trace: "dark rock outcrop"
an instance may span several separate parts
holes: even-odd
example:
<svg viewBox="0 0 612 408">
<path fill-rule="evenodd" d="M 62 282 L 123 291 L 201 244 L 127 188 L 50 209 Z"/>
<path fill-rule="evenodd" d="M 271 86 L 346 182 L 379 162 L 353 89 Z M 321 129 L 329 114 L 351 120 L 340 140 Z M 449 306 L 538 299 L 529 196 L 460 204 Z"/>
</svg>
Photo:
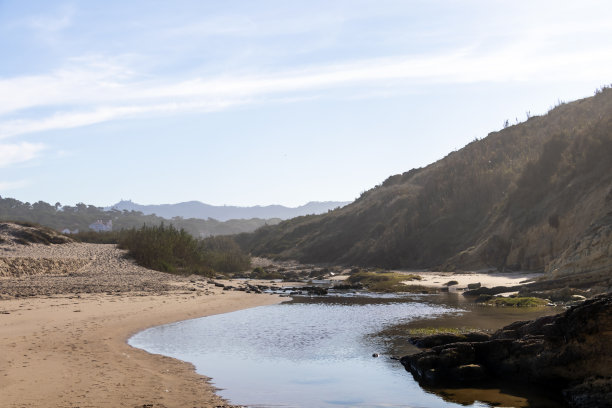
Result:
<svg viewBox="0 0 612 408">
<path fill-rule="evenodd" d="M 447 333 L 441 333 L 428 336 L 411 337 L 409 341 L 412 344 L 420 348 L 430 348 L 451 343 L 464 342 L 476 342 L 485 341 L 490 339 L 490 335 L 482 332 L 471 332 L 463 334 Z"/>
<path fill-rule="evenodd" d="M 475 289 L 467 290 L 462 294 L 467 297 L 471 296 L 488 295 L 496 295 L 502 293 L 517 291 L 523 288 L 522 286 L 496 286 L 491 288 L 485 287 L 479 287 Z"/>
<path fill-rule="evenodd" d="M 586 301 L 561 314 L 543 317 L 536 320 L 515 322 L 499 330 L 488 339 L 484 336 L 466 341 L 460 341 L 455 337 L 437 335 L 421 339 L 415 344 L 433 348 L 424 352 L 404 357 L 400 360 L 419 382 L 428 385 L 474 385 L 486 378 L 496 377 L 504 380 L 537 383 L 562 392 L 567 402 L 573 407 L 612 406 L 612 307 L 612 293 Z"/>
</svg>

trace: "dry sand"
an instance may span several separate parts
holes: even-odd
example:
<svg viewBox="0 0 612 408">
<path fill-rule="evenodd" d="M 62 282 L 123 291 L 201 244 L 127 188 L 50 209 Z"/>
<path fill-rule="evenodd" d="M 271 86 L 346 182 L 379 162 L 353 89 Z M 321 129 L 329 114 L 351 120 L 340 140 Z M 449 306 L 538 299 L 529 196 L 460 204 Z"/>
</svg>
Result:
<svg viewBox="0 0 612 408">
<path fill-rule="evenodd" d="M 413 273 L 420 276 L 422 280 L 406 282 L 409 284 L 416 284 L 431 287 L 447 287 L 448 281 L 456 281 L 458 284 L 449 286 L 449 290 L 454 291 L 458 289 L 466 289 L 468 284 L 480 283 L 483 287 L 510 286 L 517 286 L 524 282 L 536 279 L 544 275 L 540 273 L 522 272 L 467 272 L 463 273 L 443 272 L 415 272 Z"/>
<path fill-rule="evenodd" d="M 151 326 L 278 302 L 275 296 L 248 294 L 241 292 L 221 292 L 208 296 L 198 296 L 190 294 L 173 294 L 145 296 L 118 295 L 88 295 L 79 299 L 63 297 L 17 299 L 0 301 L 0 310 L 6 314 L 0 314 L 0 383 L 1 407 L 208 407 L 226 405 L 214 392 L 214 388 L 206 383 L 206 379 L 196 374 L 192 365 L 171 358 L 150 354 L 127 345 L 126 341 L 130 335 Z"/>
<path fill-rule="evenodd" d="M 0 347 L 0 407 L 204 407 L 227 406 L 204 377 L 196 374 L 191 364 L 132 348 L 126 342 L 130 335 L 146 328 L 171 322 L 281 302 L 277 296 L 223 290 L 201 279 L 175 277 L 142 268 L 125 259 L 122 252 L 109 245 L 65 244 L 48 246 L 38 245 L 23 247 L 11 246 L 4 256 L 19 258 L 27 265 L 27 258 L 52 259 L 78 258 L 88 260 L 85 268 L 77 263 L 78 270 L 54 271 L 53 276 L 24 274 L 10 277 L 7 268 L 0 280 Z"/>
<path fill-rule="evenodd" d="M 409 285 L 416 285 L 441 289 L 447 289 L 452 292 L 466 290 L 469 284 L 479 283 L 484 287 L 509 286 L 517 286 L 524 283 L 533 281 L 543 276 L 543 273 L 523 272 L 508 272 L 486 271 L 462 272 L 461 273 L 453 272 L 421 271 L 408 271 L 394 270 L 393 272 L 404 273 L 408 275 L 417 275 L 421 278 L 418 280 L 407 280 L 402 283 Z M 335 282 L 340 282 L 348 279 L 348 270 L 341 275 L 336 275 L 329 279 Z M 456 281 L 457 283 L 450 286 L 446 285 L 451 281 Z"/>
<path fill-rule="evenodd" d="M 145 296 L 117 295 L 88 295 L 79 299 L 63 297 L 15 299 L 0 301 L 0 311 L 11 314 L 0 314 L 0 391 L 2 407 L 204 407 L 226 405 L 214 392 L 214 388 L 206 383 L 206 379 L 196 374 L 192 365 L 166 357 L 150 354 L 126 345 L 129 336 L 145 328 L 175 321 L 233 311 L 244 308 L 279 302 L 277 297 L 266 295 L 247 294 L 242 292 L 220 292 L 213 295 L 172 294 Z"/>
</svg>

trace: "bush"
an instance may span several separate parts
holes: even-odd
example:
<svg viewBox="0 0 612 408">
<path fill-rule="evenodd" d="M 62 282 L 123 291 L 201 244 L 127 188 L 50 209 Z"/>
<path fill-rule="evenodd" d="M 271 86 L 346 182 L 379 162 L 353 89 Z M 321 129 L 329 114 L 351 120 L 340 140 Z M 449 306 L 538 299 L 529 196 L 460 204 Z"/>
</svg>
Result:
<svg viewBox="0 0 612 408">
<path fill-rule="evenodd" d="M 283 275 L 280 273 L 276 271 L 266 271 L 264 268 L 260 267 L 255 267 L 251 273 L 250 277 L 253 279 L 263 279 L 267 280 L 278 279 L 283 279 Z"/>
<path fill-rule="evenodd" d="M 99 232 L 91 230 L 92 231 L 84 231 L 74 234 L 69 235 L 76 240 L 82 242 L 90 243 L 107 244 L 118 244 L 121 231 L 103 231 Z"/>
<path fill-rule="evenodd" d="M 182 229 L 177 229 L 171 225 L 166 227 L 163 223 L 159 226 L 149 226 L 145 225 L 139 229 L 123 230 L 118 234 L 118 246 L 123 249 L 127 249 L 129 255 L 135 259 L 138 264 L 153 269 L 165 272 L 184 274 L 196 274 L 210 276 L 214 276 L 215 272 L 229 272 L 248 269 L 250 265 L 250 258 L 228 237 L 213 237 L 203 240 L 198 240 Z"/>
<path fill-rule="evenodd" d="M 505 307 L 539 307 L 546 306 L 549 302 L 544 299 L 533 297 L 501 297 L 495 296 L 497 297 L 491 297 L 483 302 L 489 306 Z"/>
<path fill-rule="evenodd" d="M 250 267 L 250 256 L 244 252 L 242 250 L 233 239 L 227 236 L 215 236 L 204 239 L 198 243 L 211 268 L 218 272 L 232 272 L 248 270 Z"/>
</svg>

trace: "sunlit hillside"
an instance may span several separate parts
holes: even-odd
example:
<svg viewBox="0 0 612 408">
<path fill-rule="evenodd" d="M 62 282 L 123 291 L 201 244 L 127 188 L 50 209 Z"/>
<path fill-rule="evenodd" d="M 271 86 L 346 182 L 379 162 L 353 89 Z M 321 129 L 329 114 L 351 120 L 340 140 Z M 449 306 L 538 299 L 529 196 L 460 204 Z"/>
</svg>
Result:
<svg viewBox="0 0 612 408">
<path fill-rule="evenodd" d="M 602 88 L 593 97 L 559 105 L 546 114 L 492 133 L 426 167 L 391 176 L 381 184 L 364 193 L 352 204 L 323 215 L 302 217 L 259 229 L 253 234 L 239 236 L 240 243 L 255 254 L 313 262 L 323 262 L 409 268 L 442 268 L 449 270 L 486 268 L 536 270 L 555 269 L 561 273 L 571 264 L 572 270 L 599 267 L 610 261 L 612 194 L 612 89 Z M 590 246 L 591 260 L 580 264 L 585 255 L 575 254 L 575 248 L 595 233 L 601 238 Z"/>
</svg>

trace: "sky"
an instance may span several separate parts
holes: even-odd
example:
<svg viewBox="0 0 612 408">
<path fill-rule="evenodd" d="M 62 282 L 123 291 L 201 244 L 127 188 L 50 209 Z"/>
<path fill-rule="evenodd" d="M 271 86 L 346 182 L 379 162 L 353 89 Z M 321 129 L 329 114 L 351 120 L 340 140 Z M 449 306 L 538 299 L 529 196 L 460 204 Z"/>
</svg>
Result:
<svg viewBox="0 0 612 408">
<path fill-rule="evenodd" d="M 310 201 L 350 201 L 392 175 L 428 165 L 474 140 L 502 128 L 505 121 L 522 122 L 528 114 L 541 116 L 558 103 L 591 96 L 597 88 L 612 83 L 612 1 L 475 1 L 431 0 L 185 1 L 44 1 L 0 0 L 0 195 L 25 201 L 106 206 L 126 198 L 145 205 L 196 200 L 215 205 L 300 205 Z"/>
</svg>

